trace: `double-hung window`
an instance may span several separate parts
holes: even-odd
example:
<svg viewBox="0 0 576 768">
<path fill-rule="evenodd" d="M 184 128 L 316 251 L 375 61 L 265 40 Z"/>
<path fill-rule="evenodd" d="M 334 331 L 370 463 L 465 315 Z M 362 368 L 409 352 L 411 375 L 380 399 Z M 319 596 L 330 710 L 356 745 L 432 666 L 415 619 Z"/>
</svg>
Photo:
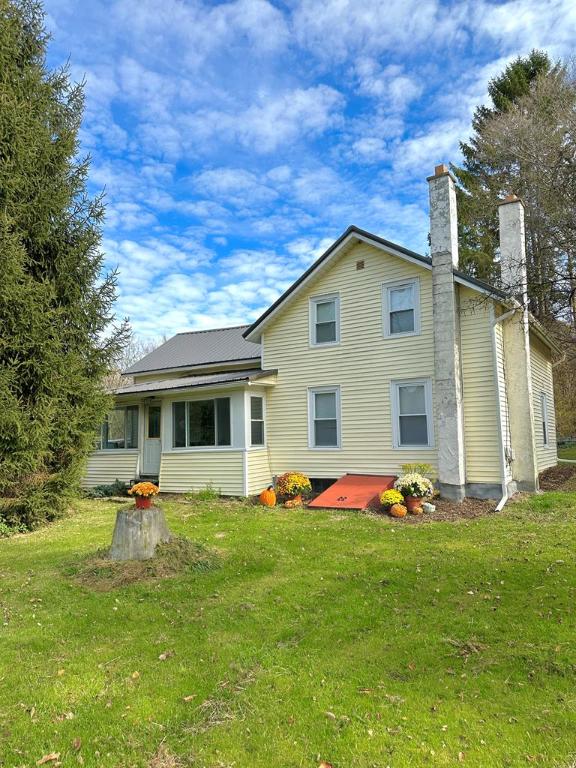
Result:
<svg viewBox="0 0 576 768">
<path fill-rule="evenodd" d="M 230 398 L 215 398 L 217 399 L 198 400 L 182 402 L 176 402 L 172 404 L 173 423 L 173 447 L 177 448 L 192 447 L 223 447 L 231 445 L 231 423 Z"/>
<path fill-rule="evenodd" d="M 139 407 L 135 405 L 130 406 L 116 407 L 107 414 L 105 421 L 101 428 L 100 435 L 100 440 L 97 441 L 97 448 L 106 450 L 129 449 L 133 449 L 138 448 L 138 421 Z"/>
<path fill-rule="evenodd" d="M 420 333 L 419 281 L 415 279 L 406 281 L 387 283 L 383 285 L 383 320 L 385 336 L 397 336 L 416 335 Z"/>
<path fill-rule="evenodd" d="M 433 423 L 431 382 L 427 379 L 416 381 L 404 381 L 392 382 L 393 443 L 395 448 L 412 447 L 431 447 L 433 443 Z"/>
<path fill-rule="evenodd" d="M 250 446 L 262 446 L 265 444 L 264 425 L 264 399 L 260 396 L 250 396 Z"/>
<path fill-rule="evenodd" d="M 542 436 L 544 446 L 549 446 L 548 421 L 548 397 L 545 392 L 541 392 L 540 396 L 541 412 Z"/>
<path fill-rule="evenodd" d="M 310 300 L 310 342 L 312 346 L 327 346 L 339 344 L 340 339 L 340 312 L 339 299 L 338 295 L 325 296 L 315 297 Z"/>
<path fill-rule="evenodd" d="M 322 387 L 309 390 L 309 447 L 314 448 L 340 448 L 340 392 L 339 387 Z"/>
</svg>

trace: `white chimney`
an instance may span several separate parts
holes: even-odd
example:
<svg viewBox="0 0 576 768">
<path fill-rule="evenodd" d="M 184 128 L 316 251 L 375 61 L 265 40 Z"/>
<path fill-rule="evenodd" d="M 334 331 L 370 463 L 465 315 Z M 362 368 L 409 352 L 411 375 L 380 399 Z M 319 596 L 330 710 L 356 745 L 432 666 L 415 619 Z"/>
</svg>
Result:
<svg viewBox="0 0 576 768">
<path fill-rule="evenodd" d="M 499 203 L 499 220 L 501 283 L 502 288 L 516 303 L 517 312 L 503 322 L 503 332 L 511 443 L 513 450 L 512 477 L 520 491 L 535 491 L 538 487 L 538 474 L 534 422 L 534 407 L 530 347 L 524 209 L 522 201 L 514 195 L 510 195 Z"/>
<path fill-rule="evenodd" d="M 430 201 L 430 238 L 432 266 L 434 352 L 434 400 L 435 404 L 438 466 L 438 480 L 442 495 L 461 502 L 465 495 L 465 456 L 459 330 L 457 294 L 453 271 L 458 265 L 458 234 L 455 183 L 445 164 L 435 167 L 435 174 L 428 178 Z"/>
</svg>

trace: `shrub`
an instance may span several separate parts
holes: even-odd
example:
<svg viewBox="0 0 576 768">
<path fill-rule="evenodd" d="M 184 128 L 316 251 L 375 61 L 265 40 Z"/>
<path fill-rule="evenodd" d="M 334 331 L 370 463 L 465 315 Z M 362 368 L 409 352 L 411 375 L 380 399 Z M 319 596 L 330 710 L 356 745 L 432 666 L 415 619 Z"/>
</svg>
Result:
<svg viewBox="0 0 576 768">
<path fill-rule="evenodd" d="M 192 490 L 184 494 L 184 498 L 189 501 L 216 501 L 221 495 L 221 489 L 217 489 L 209 482 L 204 488 L 197 491 Z"/>
<path fill-rule="evenodd" d="M 310 481 L 308 477 L 301 473 L 295 472 L 287 472 L 277 478 L 276 485 L 276 490 L 279 495 L 283 497 L 290 497 L 302 494 L 303 495 L 310 493 L 312 489 Z"/>
<path fill-rule="evenodd" d="M 384 491 L 380 495 L 380 502 L 383 507 L 387 509 L 391 507 L 395 504 L 401 504 L 403 501 L 403 497 L 399 490 L 393 489 L 389 489 Z"/>
<path fill-rule="evenodd" d="M 436 478 L 436 472 L 433 466 L 427 463 L 417 463 L 408 463 L 401 465 L 401 470 L 403 475 L 412 474 L 419 474 L 434 482 Z"/>
<path fill-rule="evenodd" d="M 5 538 L 9 537 L 18 533 L 23 533 L 28 531 L 28 528 L 22 523 L 17 523 L 10 525 L 4 521 L 0 520 L 0 538 Z"/>
<path fill-rule="evenodd" d="M 113 483 L 98 485 L 86 490 L 85 495 L 89 498 L 104 498 L 118 496 L 129 496 L 128 492 L 130 488 L 130 485 L 121 481 L 117 478 Z"/>
<path fill-rule="evenodd" d="M 431 481 L 427 478 L 417 473 L 410 473 L 401 476 L 395 481 L 394 486 L 405 497 L 409 496 L 421 498 L 432 496 L 434 489 Z"/>
</svg>

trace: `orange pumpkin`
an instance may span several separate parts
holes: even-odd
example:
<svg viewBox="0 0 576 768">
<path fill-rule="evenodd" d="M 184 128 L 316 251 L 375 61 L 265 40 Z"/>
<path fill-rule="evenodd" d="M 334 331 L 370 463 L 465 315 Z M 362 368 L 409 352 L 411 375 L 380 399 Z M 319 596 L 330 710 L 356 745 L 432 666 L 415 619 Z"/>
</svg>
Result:
<svg viewBox="0 0 576 768">
<path fill-rule="evenodd" d="M 392 505 L 389 511 L 390 515 L 394 517 L 399 518 L 406 516 L 407 512 L 407 508 L 403 505 L 399 503 Z"/>
<path fill-rule="evenodd" d="M 259 500 L 263 505 L 267 506 L 272 507 L 276 505 L 276 494 L 272 486 L 270 486 L 261 492 L 259 496 Z"/>
<path fill-rule="evenodd" d="M 411 515 L 422 515 L 424 510 L 423 510 L 422 506 L 416 506 L 409 510 Z"/>
</svg>

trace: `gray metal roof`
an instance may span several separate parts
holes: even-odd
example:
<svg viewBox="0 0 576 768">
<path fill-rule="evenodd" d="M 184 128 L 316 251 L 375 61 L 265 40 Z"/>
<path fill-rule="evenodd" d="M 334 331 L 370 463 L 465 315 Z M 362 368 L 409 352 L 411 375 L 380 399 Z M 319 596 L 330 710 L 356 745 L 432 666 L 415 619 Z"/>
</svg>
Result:
<svg viewBox="0 0 576 768">
<path fill-rule="evenodd" d="M 215 374 L 192 376 L 161 380 L 150 381 L 118 388 L 113 390 L 113 394 L 121 395 L 165 391 L 169 390 L 188 389 L 213 386 L 223 384 L 252 381 L 267 376 L 274 375 L 276 370 L 264 371 L 258 369 Z"/>
<path fill-rule="evenodd" d="M 242 337 L 247 325 L 233 327 L 210 330 L 179 333 L 124 371 L 126 375 L 163 370 L 246 360 L 260 360 L 261 352 L 260 344 L 247 341 Z"/>
</svg>

